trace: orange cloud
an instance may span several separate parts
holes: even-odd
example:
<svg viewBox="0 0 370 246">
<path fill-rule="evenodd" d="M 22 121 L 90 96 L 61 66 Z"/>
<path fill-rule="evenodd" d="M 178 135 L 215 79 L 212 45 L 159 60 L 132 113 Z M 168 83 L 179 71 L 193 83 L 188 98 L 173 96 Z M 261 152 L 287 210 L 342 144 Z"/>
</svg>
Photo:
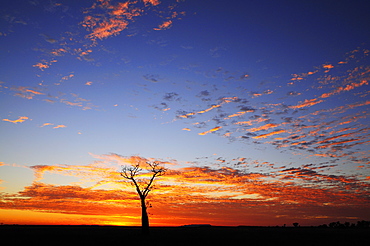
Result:
<svg viewBox="0 0 370 246">
<path fill-rule="evenodd" d="M 111 19 L 105 21 L 95 25 L 98 25 L 92 29 L 92 31 L 87 37 L 93 40 L 100 39 L 104 39 L 108 37 L 117 35 L 123 30 L 127 28 L 128 22 L 124 20 Z"/>
<path fill-rule="evenodd" d="M 56 62 L 58 61 L 54 59 L 48 62 L 44 60 L 43 59 L 43 64 L 42 62 L 36 63 L 38 64 L 33 65 L 33 67 L 37 67 L 42 71 L 44 71 L 44 69 L 49 68 L 51 64 Z"/>
<path fill-rule="evenodd" d="M 328 70 L 334 68 L 334 66 L 330 64 L 325 64 L 321 66 L 323 67 L 323 68 Z"/>
<path fill-rule="evenodd" d="M 177 117 L 185 118 L 189 118 L 191 116 L 198 114 L 203 114 L 208 112 L 216 108 L 218 108 L 222 106 L 222 105 L 226 103 L 236 102 L 240 99 L 237 97 L 224 97 L 218 100 L 221 101 L 220 104 L 215 104 L 208 108 L 207 109 L 196 112 L 188 113 L 189 114 L 180 115 Z M 249 111 L 244 111 L 247 112 Z"/>
<path fill-rule="evenodd" d="M 200 133 L 197 134 L 199 135 L 206 135 L 206 134 L 220 130 L 222 127 L 220 126 L 213 128 L 207 131 Z"/>
<path fill-rule="evenodd" d="M 302 80 L 307 77 L 316 73 L 320 71 L 318 70 L 316 70 L 312 72 L 311 71 L 306 73 L 296 74 L 292 74 L 293 78 L 292 78 L 289 80 L 295 81 Z"/>
<path fill-rule="evenodd" d="M 42 100 L 50 103 L 53 103 L 56 102 L 50 99 L 44 99 Z"/>
<path fill-rule="evenodd" d="M 258 119 L 246 121 L 240 121 L 233 124 L 240 125 L 247 125 L 252 126 L 254 124 L 258 124 L 263 122 L 268 121 L 268 119 L 262 118 L 258 118 Z"/>
<path fill-rule="evenodd" d="M 211 107 L 205 110 L 199 111 L 198 110 L 197 114 L 202 114 L 212 110 L 216 108 L 218 108 L 222 106 L 220 105 L 212 105 Z"/>
<path fill-rule="evenodd" d="M 15 96 L 19 96 L 28 99 L 34 99 L 32 98 L 36 95 L 46 95 L 43 93 L 32 89 L 28 89 L 28 87 L 21 86 L 15 87 L 11 88 L 11 90 L 18 91 L 19 92 L 14 94 Z"/>
<path fill-rule="evenodd" d="M 343 134 L 327 138 L 321 141 L 317 142 L 317 144 L 326 143 L 335 139 L 341 138 L 343 137 L 347 137 L 352 135 L 355 133 L 346 133 L 348 134 Z"/>
<path fill-rule="evenodd" d="M 270 123 L 259 127 L 248 129 L 248 131 L 253 132 L 264 130 L 266 130 L 277 127 L 279 125 Z"/>
<path fill-rule="evenodd" d="M 63 76 L 60 80 L 60 82 L 62 82 L 70 79 L 74 77 L 74 74 L 70 74 L 70 75 Z"/>
<path fill-rule="evenodd" d="M 111 8 L 113 9 L 111 13 L 114 16 L 118 16 L 127 15 L 128 10 L 130 2 L 126 2 L 122 3 L 118 3 L 117 6 L 114 6 L 112 5 L 107 8 Z"/>
<path fill-rule="evenodd" d="M 68 126 L 62 125 L 58 125 L 52 128 L 56 129 L 59 128 L 64 128 Z"/>
<path fill-rule="evenodd" d="M 323 100 L 319 100 L 315 98 L 316 99 L 312 99 L 308 100 L 307 99 L 303 102 L 300 102 L 298 105 L 294 106 L 288 106 L 291 108 L 296 109 L 305 107 L 309 107 L 317 104 L 323 102 Z"/>
<path fill-rule="evenodd" d="M 156 6 L 162 3 L 158 0 L 128 1 L 127 1 L 114 4 L 113 1 L 105 0 L 99 0 L 88 9 L 84 11 L 85 17 L 81 24 L 89 33 L 85 37 L 93 41 L 93 46 L 96 45 L 96 41 L 104 39 L 109 37 L 118 35 L 127 28 L 134 19 L 136 17 L 143 15 L 148 10 L 153 9 L 149 6 Z M 164 30 L 170 28 L 172 24 L 172 19 L 176 18 L 180 19 L 179 14 L 185 15 L 185 12 L 179 12 L 173 11 L 174 7 L 172 4 L 167 7 L 172 11 L 167 17 L 163 10 L 156 14 L 165 19 L 165 21 L 153 30 Z"/>
<path fill-rule="evenodd" d="M 159 5 L 161 2 L 158 0 L 143 0 L 144 3 L 147 4 L 149 3 L 153 5 L 154 6 Z"/>
<path fill-rule="evenodd" d="M 349 108 L 353 108 L 357 107 L 362 106 L 370 105 L 370 100 L 362 103 L 357 103 L 349 105 L 348 106 Z"/>
<path fill-rule="evenodd" d="M 301 77 L 293 77 L 295 78 L 291 78 L 291 80 L 303 80 L 303 78 Z"/>
<path fill-rule="evenodd" d="M 10 122 L 15 124 L 19 123 L 23 123 L 25 120 L 29 119 L 29 118 L 25 116 L 22 116 L 17 119 L 15 120 L 6 119 L 2 119 L 2 121 L 5 121 Z"/>
<path fill-rule="evenodd" d="M 274 131 L 269 133 L 256 136 L 255 136 L 252 138 L 258 139 L 262 138 L 266 138 L 273 135 L 284 133 L 287 131 L 285 130 L 276 130 L 278 131 Z"/>
<path fill-rule="evenodd" d="M 28 89 L 25 91 L 28 92 L 38 95 L 43 95 L 45 94 L 34 90 Z"/>
<path fill-rule="evenodd" d="M 157 27 L 159 28 L 154 28 L 154 30 L 163 30 L 168 29 L 172 26 L 172 22 L 173 21 L 169 20 L 162 23 L 162 24 Z"/>
<path fill-rule="evenodd" d="M 51 123 L 44 123 L 44 124 L 39 127 L 42 127 L 51 125 L 55 125 Z"/>
<path fill-rule="evenodd" d="M 342 92 L 349 91 L 355 89 L 357 87 L 364 86 L 362 85 L 367 85 L 369 84 L 367 80 L 363 80 L 359 82 L 358 83 L 354 82 L 345 86 L 346 87 L 340 87 L 337 89 L 329 93 L 325 93 L 320 96 L 320 98 L 326 98 L 336 94 L 338 94 Z"/>
<path fill-rule="evenodd" d="M 91 109 L 95 107 L 98 107 L 93 104 L 89 102 L 89 100 L 79 97 L 79 95 L 74 93 L 70 93 L 70 95 L 74 98 L 73 102 L 68 100 L 64 98 L 60 99 L 60 102 L 65 104 L 69 106 L 74 106 L 81 107 L 82 110 L 86 110 Z"/>
<path fill-rule="evenodd" d="M 133 20 L 133 17 L 141 15 L 142 10 L 136 7 L 129 6 L 137 2 L 131 2 L 117 3 L 117 5 L 110 4 L 110 1 L 101 1 L 100 5 L 94 4 L 88 12 L 92 10 L 96 9 L 96 6 L 105 11 L 105 14 L 87 15 L 81 25 L 86 28 L 91 33 L 85 36 L 95 42 L 98 39 L 102 40 L 111 36 L 115 36 L 119 34 L 126 29 L 129 24 L 129 20 Z"/>
<path fill-rule="evenodd" d="M 62 99 L 61 102 L 67 105 L 72 106 L 77 106 L 82 107 L 82 103 L 80 102 L 74 102 L 76 103 L 68 101 L 67 101 L 64 99 Z"/>
<path fill-rule="evenodd" d="M 49 53 L 55 56 L 61 56 L 64 54 L 62 53 L 67 53 L 67 50 L 63 48 L 58 48 L 60 49 L 55 49 Z"/>
<path fill-rule="evenodd" d="M 350 140 L 345 140 L 337 142 L 334 142 L 319 146 L 316 148 L 321 149 L 326 148 L 333 145 L 339 145 L 352 142 L 359 141 L 359 139 L 348 139 Z"/>
<path fill-rule="evenodd" d="M 44 71 L 44 69 L 49 68 L 49 65 L 40 63 L 36 63 L 38 64 L 33 65 L 33 67 L 37 67 L 41 70 Z"/>
<path fill-rule="evenodd" d="M 223 118 L 226 119 L 236 117 L 244 115 L 244 114 L 248 112 L 246 111 L 241 111 L 243 112 L 238 112 L 234 114 L 227 116 L 229 117 Z"/>
<path fill-rule="evenodd" d="M 238 101 L 239 98 L 237 97 L 224 97 L 220 99 L 219 100 L 223 103 L 228 103 Z"/>
<path fill-rule="evenodd" d="M 202 114 L 210 111 L 216 108 L 218 108 L 222 106 L 220 105 L 212 105 L 210 108 L 196 112 L 189 113 L 184 115 L 180 115 L 177 117 L 186 118 L 187 118 L 194 115 L 198 114 Z"/>
<path fill-rule="evenodd" d="M 68 126 L 65 125 L 57 125 L 53 127 L 53 129 L 64 128 Z M 55 124 L 51 123 L 45 123 L 39 127 L 49 126 L 53 126 Z"/>
</svg>

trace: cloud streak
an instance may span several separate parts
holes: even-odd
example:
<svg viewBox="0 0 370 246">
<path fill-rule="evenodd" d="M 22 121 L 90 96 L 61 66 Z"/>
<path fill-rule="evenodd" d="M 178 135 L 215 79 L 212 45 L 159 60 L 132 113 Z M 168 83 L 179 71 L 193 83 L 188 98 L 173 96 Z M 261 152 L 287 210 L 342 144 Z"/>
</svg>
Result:
<svg viewBox="0 0 370 246">
<path fill-rule="evenodd" d="M 15 124 L 22 123 L 27 120 L 28 120 L 30 119 L 26 116 L 22 116 L 17 119 L 15 120 L 5 119 L 7 118 L 3 119 L 1 120 L 3 121 L 10 122 Z"/>
</svg>

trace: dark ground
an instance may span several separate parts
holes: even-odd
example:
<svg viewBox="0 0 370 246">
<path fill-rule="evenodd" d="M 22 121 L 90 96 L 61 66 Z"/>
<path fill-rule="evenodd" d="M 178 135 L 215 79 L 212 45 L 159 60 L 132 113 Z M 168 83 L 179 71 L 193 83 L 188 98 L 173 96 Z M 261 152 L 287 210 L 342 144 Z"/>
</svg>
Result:
<svg viewBox="0 0 370 246">
<path fill-rule="evenodd" d="M 246 245 L 250 246 L 259 245 L 290 245 L 301 246 L 312 245 L 314 246 L 323 245 L 327 246 L 332 245 L 344 245 L 349 246 L 370 245 L 370 229 L 344 229 L 304 227 L 295 228 L 271 227 L 201 227 L 197 228 L 173 227 L 152 227 L 149 237 L 142 237 L 140 227 L 89 226 L 8 226 L 4 225 L 0 227 L 0 233 L 1 241 L 8 245 L 99 245 L 148 245 L 152 246 L 179 245 L 223 245 L 227 246 L 236 245 Z"/>
</svg>

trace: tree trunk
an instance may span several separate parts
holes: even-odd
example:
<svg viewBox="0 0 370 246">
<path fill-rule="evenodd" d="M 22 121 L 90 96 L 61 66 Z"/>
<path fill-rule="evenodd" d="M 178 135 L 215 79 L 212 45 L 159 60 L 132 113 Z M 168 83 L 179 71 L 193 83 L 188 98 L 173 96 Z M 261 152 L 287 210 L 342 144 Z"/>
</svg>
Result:
<svg viewBox="0 0 370 246">
<path fill-rule="evenodd" d="M 142 234 L 144 235 L 148 235 L 149 233 L 149 218 L 147 212 L 147 208 L 145 202 L 145 198 L 141 198 L 142 218 L 141 216 L 142 224 Z"/>
</svg>

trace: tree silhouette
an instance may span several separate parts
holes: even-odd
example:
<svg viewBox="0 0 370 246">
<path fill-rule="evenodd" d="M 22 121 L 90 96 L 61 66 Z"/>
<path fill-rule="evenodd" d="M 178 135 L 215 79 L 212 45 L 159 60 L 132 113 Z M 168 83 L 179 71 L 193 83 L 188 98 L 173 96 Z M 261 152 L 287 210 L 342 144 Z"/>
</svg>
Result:
<svg viewBox="0 0 370 246">
<path fill-rule="evenodd" d="M 142 224 L 142 232 L 145 236 L 149 234 L 149 219 L 147 211 L 148 205 L 146 202 L 146 198 L 151 190 L 155 178 L 164 175 L 167 170 L 163 167 L 159 165 L 159 162 L 146 162 L 145 168 L 141 168 L 139 161 L 137 164 L 133 164 L 129 166 L 122 166 L 121 176 L 126 179 L 132 182 L 135 187 L 140 199 L 141 203 L 142 214 L 141 218 Z"/>
</svg>

